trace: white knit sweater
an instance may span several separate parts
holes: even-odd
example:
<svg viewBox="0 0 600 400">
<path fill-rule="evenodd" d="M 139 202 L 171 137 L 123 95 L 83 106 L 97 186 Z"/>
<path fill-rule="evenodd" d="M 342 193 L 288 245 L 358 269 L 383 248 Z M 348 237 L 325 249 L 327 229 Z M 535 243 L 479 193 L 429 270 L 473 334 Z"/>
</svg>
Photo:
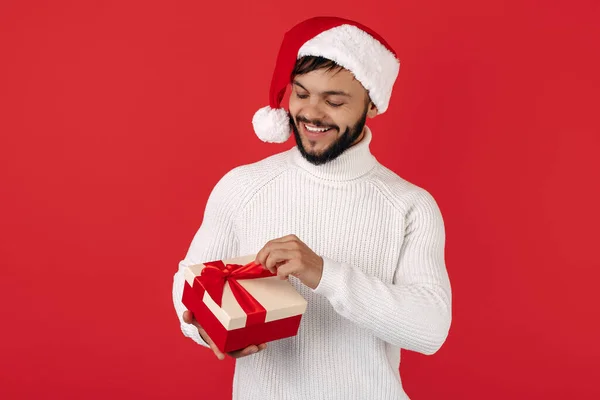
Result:
<svg viewBox="0 0 600 400">
<path fill-rule="evenodd" d="M 183 334 L 201 345 L 205 345 L 195 328 L 181 321 L 184 307 L 181 301 L 184 279 L 182 272 L 184 266 L 256 253 L 271 239 L 294 234 L 324 259 L 323 275 L 318 287 L 313 291 L 291 276 L 290 281 L 309 303 L 297 336 L 268 343 L 267 350 L 237 360 L 233 382 L 233 399 L 272 400 L 352 399 L 367 400 L 408 399 L 399 376 L 400 348 L 430 355 L 436 352 L 445 341 L 451 324 L 451 289 L 444 258 L 445 232 L 442 216 L 434 199 L 427 191 L 403 179 L 379 163 L 370 151 L 371 132 L 367 126 L 364 139 L 331 162 L 318 166 L 308 163 L 295 147 L 257 162 L 232 169 L 217 183 L 208 199 L 202 223 L 192 241 L 188 252 L 174 276 L 173 299 Z"/>
</svg>

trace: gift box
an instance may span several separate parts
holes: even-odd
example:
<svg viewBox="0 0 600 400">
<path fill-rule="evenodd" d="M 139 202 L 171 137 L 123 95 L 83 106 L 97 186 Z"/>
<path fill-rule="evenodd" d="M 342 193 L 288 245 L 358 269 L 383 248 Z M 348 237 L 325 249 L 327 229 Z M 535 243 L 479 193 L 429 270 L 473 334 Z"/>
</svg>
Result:
<svg viewBox="0 0 600 400">
<path fill-rule="evenodd" d="M 261 265 L 254 263 L 255 254 L 228 260 L 213 261 L 187 267 L 184 271 L 185 280 L 182 301 L 188 310 L 192 312 L 199 323 L 222 353 L 243 349 L 249 345 L 256 345 L 296 335 L 303 315 L 308 303 L 287 280 L 282 280 Z"/>
</svg>

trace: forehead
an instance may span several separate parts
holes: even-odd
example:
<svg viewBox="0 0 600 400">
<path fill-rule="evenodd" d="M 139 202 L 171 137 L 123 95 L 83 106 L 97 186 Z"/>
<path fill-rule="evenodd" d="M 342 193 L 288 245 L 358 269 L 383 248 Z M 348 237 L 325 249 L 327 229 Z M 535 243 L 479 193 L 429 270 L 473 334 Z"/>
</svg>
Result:
<svg viewBox="0 0 600 400">
<path fill-rule="evenodd" d="M 336 69 L 332 71 L 328 71 L 324 69 L 319 69 L 301 75 L 297 75 L 294 79 L 296 81 L 309 91 L 322 92 L 322 91 L 337 90 L 344 91 L 353 94 L 357 94 L 366 91 L 362 85 L 354 76 L 351 72 L 345 69 Z"/>
</svg>

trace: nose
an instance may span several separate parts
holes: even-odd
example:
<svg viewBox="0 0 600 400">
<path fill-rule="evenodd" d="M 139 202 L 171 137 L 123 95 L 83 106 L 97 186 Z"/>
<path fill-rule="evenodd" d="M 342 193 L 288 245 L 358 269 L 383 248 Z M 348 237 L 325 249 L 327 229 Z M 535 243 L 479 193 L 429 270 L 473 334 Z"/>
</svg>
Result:
<svg viewBox="0 0 600 400">
<path fill-rule="evenodd" d="M 317 100 L 315 100 L 306 105 L 300 114 L 301 115 L 310 120 L 314 120 L 315 121 L 324 119 L 325 115 L 324 108 L 321 102 Z"/>
</svg>

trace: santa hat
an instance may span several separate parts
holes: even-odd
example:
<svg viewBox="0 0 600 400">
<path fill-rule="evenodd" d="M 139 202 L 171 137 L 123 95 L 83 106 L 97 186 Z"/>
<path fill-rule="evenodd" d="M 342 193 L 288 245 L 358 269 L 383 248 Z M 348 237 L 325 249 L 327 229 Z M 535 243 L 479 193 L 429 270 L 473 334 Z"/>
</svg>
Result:
<svg viewBox="0 0 600 400">
<path fill-rule="evenodd" d="M 297 60 L 304 56 L 319 56 L 333 61 L 342 67 L 350 71 L 369 93 L 371 100 L 377 108 L 379 114 L 385 112 L 388 107 L 393 85 L 398 75 L 400 64 L 393 49 L 376 33 L 367 27 L 354 21 L 335 17 L 314 17 L 298 24 L 286 32 L 278 55 L 269 93 L 269 105 L 262 108 L 255 113 L 252 122 L 256 134 L 263 142 L 280 143 L 287 141 L 291 134 L 291 127 L 287 111 L 280 106 Z"/>
</svg>

